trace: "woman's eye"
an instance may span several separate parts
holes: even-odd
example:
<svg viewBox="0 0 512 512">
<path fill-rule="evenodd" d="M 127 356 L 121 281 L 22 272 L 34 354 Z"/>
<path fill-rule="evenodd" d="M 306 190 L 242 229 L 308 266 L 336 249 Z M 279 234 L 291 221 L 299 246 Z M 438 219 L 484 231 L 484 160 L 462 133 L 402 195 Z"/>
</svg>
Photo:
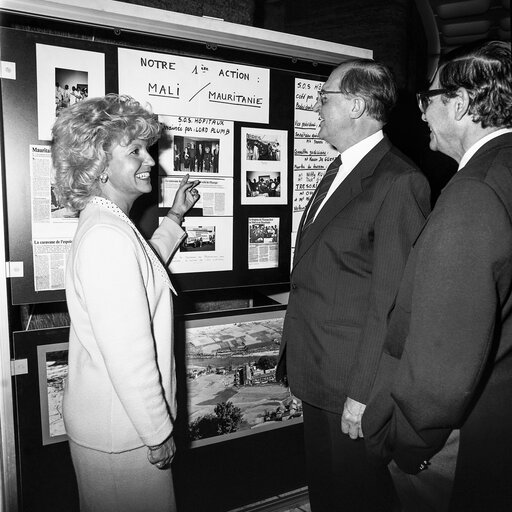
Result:
<svg viewBox="0 0 512 512">
<path fill-rule="evenodd" d="M 140 150 L 137 148 L 133 150 L 132 153 L 132 154 L 139 155 Z"/>
</svg>

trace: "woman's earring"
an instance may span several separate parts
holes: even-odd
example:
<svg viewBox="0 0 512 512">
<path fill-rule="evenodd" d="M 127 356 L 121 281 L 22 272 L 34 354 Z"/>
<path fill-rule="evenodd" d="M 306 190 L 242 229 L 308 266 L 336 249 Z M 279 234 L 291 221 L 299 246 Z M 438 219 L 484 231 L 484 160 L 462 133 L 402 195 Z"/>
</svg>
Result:
<svg viewBox="0 0 512 512">
<path fill-rule="evenodd" d="M 99 178 L 100 182 L 104 184 L 105 183 L 108 181 L 108 174 L 106 172 L 102 172 L 99 176 Z"/>
</svg>

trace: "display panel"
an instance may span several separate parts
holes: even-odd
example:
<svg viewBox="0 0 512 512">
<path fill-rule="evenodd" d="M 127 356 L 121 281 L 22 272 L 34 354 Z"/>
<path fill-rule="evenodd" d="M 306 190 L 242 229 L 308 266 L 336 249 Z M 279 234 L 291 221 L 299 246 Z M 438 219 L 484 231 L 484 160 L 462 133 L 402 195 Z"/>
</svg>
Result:
<svg viewBox="0 0 512 512">
<path fill-rule="evenodd" d="M 184 226 L 188 236 L 170 266 L 176 288 L 181 291 L 287 283 L 289 279 L 292 214 L 295 79 L 299 76 L 321 79 L 325 66 L 317 66 L 314 73 L 303 73 L 311 64 L 291 62 L 287 59 L 225 49 L 209 50 L 197 45 L 197 54 L 183 55 L 175 48 L 165 52 L 143 49 L 144 41 L 131 49 L 114 44 L 5 29 L 1 33 L 2 59 L 16 64 L 16 78 L 3 81 L 2 94 L 5 147 L 9 261 L 16 262 L 17 275 L 11 279 L 11 297 L 14 304 L 63 301 L 67 256 L 77 223 L 76 215 L 60 205 L 53 191 L 54 176 L 50 158 L 50 127 L 60 110 L 91 95 L 105 92 L 138 93 L 132 86 L 172 79 L 180 88 L 180 109 L 173 110 L 172 95 L 142 96 L 143 104 L 147 100 L 163 124 L 163 136 L 152 152 L 156 165 L 152 176 L 153 192 L 136 200 L 131 216 L 146 237 L 150 236 L 171 205 L 179 180 L 186 172 L 199 181 L 200 200 L 188 214 Z M 224 91 L 227 82 L 237 81 L 233 108 L 218 104 L 208 94 L 208 101 L 198 100 L 202 93 L 194 96 L 194 108 L 187 112 L 185 96 L 207 79 L 205 83 Z M 272 248 L 248 243 L 255 219 L 271 220 L 278 238 Z M 252 89 L 261 101 L 260 114 L 252 116 L 247 113 L 253 110 L 246 97 Z M 267 263 L 260 255 L 254 261 L 254 253 L 271 248 L 272 259 Z M 132 72 L 134 83 L 129 86 L 127 62 L 139 63 Z M 155 70 L 155 62 L 167 62 L 167 69 Z M 258 153 L 258 159 L 248 157 L 248 146 Z M 247 193 L 254 179 L 260 185 Z M 257 90 L 247 84 L 257 83 Z"/>
</svg>

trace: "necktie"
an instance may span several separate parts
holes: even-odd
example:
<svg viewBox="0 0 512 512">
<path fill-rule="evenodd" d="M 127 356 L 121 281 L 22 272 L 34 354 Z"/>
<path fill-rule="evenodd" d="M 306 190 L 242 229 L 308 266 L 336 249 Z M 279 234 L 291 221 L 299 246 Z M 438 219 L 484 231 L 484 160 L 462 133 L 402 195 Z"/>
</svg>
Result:
<svg viewBox="0 0 512 512">
<path fill-rule="evenodd" d="M 318 209 L 325 198 L 342 162 L 339 155 L 331 164 L 326 171 L 316 190 L 314 198 L 307 214 L 307 217 L 302 228 L 303 234 L 313 222 Z"/>
</svg>

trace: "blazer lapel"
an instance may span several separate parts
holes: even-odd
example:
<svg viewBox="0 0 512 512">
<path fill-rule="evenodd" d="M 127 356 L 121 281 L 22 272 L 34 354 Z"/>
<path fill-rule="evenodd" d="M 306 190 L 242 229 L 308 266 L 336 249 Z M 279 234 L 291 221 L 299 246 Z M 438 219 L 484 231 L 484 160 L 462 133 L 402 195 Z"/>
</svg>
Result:
<svg viewBox="0 0 512 512">
<path fill-rule="evenodd" d="M 345 179 L 324 205 L 318 214 L 316 219 L 306 231 L 303 237 L 301 232 L 304 219 L 302 218 L 300 224 L 298 234 L 298 242 L 296 245 L 293 268 L 295 267 L 303 256 L 310 248 L 335 216 L 342 210 L 356 197 L 362 192 L 364 180 L 373 175 L 375 169 L 382 158 L 390 150 L 391 144 L 385 136 L 356 166 Z"/>
</svg>

